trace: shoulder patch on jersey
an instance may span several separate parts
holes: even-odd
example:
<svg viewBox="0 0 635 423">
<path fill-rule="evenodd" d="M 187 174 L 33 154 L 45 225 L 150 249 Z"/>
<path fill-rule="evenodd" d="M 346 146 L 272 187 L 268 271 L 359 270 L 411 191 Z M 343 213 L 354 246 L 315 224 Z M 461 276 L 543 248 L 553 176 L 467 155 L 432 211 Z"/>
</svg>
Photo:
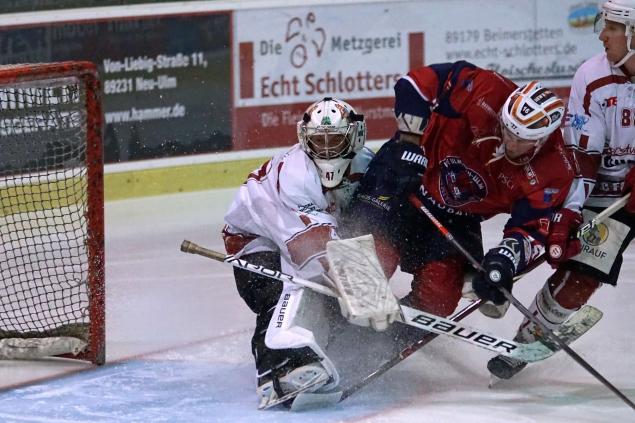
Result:
<svg viewBox="0 0 635 423">
<path fill-rule="evenodd" d="M 545 188 L 544 190 L 543 197 L 543 201 L 548 204 L 552 202 L 553 196 L 559 192 L 560 190 L 556 188 Z"/>
<path fill-rule="evenodd" d="M 581 131 L 589 120 L 588 116 L 576 114 L 570 115 L 569 113 L 568 117 L 570 118 L 565 120 L 565 126 L 567 126 L 567 124 L 571 127 L 577 130 Z"/>
</svg>

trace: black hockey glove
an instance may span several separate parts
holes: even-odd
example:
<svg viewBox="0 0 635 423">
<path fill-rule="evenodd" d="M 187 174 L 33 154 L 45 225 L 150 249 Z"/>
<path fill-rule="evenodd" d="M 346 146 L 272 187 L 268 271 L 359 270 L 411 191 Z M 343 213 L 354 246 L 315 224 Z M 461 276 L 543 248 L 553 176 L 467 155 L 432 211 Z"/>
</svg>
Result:
<svg viewBox="0 0 635 423">
<path fill-rule="evenodd" d="M 479 272 L 472 281 L 474 292 L 480 299 L 492 301 L 495 305 L 502 305 L 506 300 L 504 295 L 498 288 L 503 287 L 510 292 L 512 288 L 515 268 L 512 260 L 500 252 L 505 248 L 498 247 L 491 250 L 486 254 L 482 264 L 485 272 Z"/>
</svg>

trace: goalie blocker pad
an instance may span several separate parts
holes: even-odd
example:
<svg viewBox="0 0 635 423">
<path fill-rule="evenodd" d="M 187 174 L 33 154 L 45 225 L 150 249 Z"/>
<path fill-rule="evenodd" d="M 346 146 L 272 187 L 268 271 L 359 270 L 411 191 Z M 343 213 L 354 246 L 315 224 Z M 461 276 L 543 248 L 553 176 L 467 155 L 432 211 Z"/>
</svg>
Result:
<svg viewBox="0 0 635 423">
<path fill-rule="evenodd" d="M 361 326 L 369 326 L 378 331 L 383 331 L 394 321 L 401 316 L 400 308 L 397 300 L 390 288 L 376 253 L 374 240 L 371 234 L 354 238 L 328 241 L 326 246 L 327 256 L 330 267 L 328 277 L 337 289 L 340 295 L 338 299 L 342 314 L 349 322 Z"/>
</svg>

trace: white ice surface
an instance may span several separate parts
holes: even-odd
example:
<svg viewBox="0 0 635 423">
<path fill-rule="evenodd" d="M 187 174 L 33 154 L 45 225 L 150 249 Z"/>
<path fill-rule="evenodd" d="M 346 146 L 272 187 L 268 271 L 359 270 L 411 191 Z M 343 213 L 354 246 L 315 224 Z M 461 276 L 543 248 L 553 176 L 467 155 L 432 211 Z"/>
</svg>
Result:
<svg viewBox="0 0 635 423">
<path fill-rule="evenodd" d="M 344 402 L 332 408 L 298 414 L 283 410 L 256 411 L 254 370 L 248 342 L 255 320 L 234 289 L 231 267 L 178 251 L 183 238 L 222 251 L 220 232 L 222 216 L 234 191 L 230 189 L 113 202 L 106 204 L 107 365 L 99 367 L 62 360 L 0 362 L 0 422 L 304 422 L 518 422 L 635 422 L 635 412 L 562 352 L 545 361 L 531 366 L 511 381 L 502 382 L 491 389 L 487 388 L 489 376 L 484 364 L 492 354 L 466 344 L 441 337 Z M 634 249 L 628 248 L 618 288 L 604 287 L 589 302 L 605 312 L 601 322 L 571 347 L 630 398 L 635 400 L 635 336 L 629 331 L 635 299 Z M 464 321 L 502 336 L 512 337 L 521 315 L 512 309 L 503 320 L 495 321 L 474 313 Z M 523 279 L 513 292 L 527 305 L 550 271 L 545 265 Z M 488 246 L 496 241 L 503 219 L 497 219 L 485 225 L 484 238 Z M 409 282 L 402 273 L 395 282 L 396 293 L 405 294 Z"/>
</svg>

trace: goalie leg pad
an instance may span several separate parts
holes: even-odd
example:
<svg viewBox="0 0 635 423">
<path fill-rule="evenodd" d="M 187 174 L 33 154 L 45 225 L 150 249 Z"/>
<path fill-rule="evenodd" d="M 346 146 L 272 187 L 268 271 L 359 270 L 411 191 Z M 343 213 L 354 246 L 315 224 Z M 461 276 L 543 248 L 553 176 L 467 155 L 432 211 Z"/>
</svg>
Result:
<svg viewBox="0 0 635 423">
<path fill-rule="evenodd" d="M 455 310 L 462 296 L 462 289 L 464 281 L 464 274 L 465 262 L 463 258 L 458 256 L 448 256 L 441 260 L 434 261 L 427 263 L 415 271 L 414 278 L 411 285 L 412 289 L 410 297 L 412 306 L 439 316 L 448 316 Z"/>
<path fill-rule="evenodd" d="M 284 288 L 269 324 L 265 338 L 265 345 L 272 350 L 287 350 L 279 352 L 286 355 L 291 359 L 296 355 L 308 350 L 312 356 L 312 360 L 290 361 L 290 367 L 299 367 L 313 362 L 318 363 L 324 368 L 329 377 L 329 382 L 325 388 L 335 387 L 339 382 L 339 375 L 331 360 L 326 356 L 325 351 L 330 333 L 331 315 L 337 308 L 332 299 L 308 289 L 285 283 Z M 285 369 L 286 374 L 292 370 Z"/>
</svg>

